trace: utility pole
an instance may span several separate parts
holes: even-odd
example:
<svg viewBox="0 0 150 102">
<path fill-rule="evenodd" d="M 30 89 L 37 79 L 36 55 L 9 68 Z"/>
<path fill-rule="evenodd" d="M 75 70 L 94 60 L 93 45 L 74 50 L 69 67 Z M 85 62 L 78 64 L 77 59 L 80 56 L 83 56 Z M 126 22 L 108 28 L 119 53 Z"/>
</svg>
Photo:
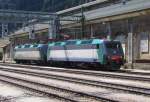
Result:
<svg viewBox="0 0 150 102">
<path fill-rule="evenodd" d="M 49 23 L 49 38 L 50 40 L 55 39 L 60 36 L 58 36 L 60 25 L 60 21 L 58 17 L 56 15 L 55 17 L 54 15 L 53 20 L 52 19 Z"/>
<path fill-rule="evenodd" d="M 11 3 L 10 0 L 0 0 L 0 8 L 4 10 L 9 10 L 16 9 L 16 4 L 15 3 Z M 2 33 L 1 38 L 3 38 L 8 35 L 8 22 L 7 24 L 4 20 L 4 22 L 1 22 L 2 29 L 1 33 L 1 35 Z"/>
<path fill-rule="evenodd" d="M 93 38 L 94 37 L 94 33 L 93 26 L 91 23 L 90 28 L 90 30 L 91 36 L 89 37 Z"/>
<path fill-rule="evenodd" d="M 85 36 L 85 20 L 84 11 L 84 7 L 81 7 L 81 17 L 82 15 L 81 20 L 81 28 L 82 32 L 81 30 L 82 35 L 81 38 L 84 38 Z"/>
</svg>

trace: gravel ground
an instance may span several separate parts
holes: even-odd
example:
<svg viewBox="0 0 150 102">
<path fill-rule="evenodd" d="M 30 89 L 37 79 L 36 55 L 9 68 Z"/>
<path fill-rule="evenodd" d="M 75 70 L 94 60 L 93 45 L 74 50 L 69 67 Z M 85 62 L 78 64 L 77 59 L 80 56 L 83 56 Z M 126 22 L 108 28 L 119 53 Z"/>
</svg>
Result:
<svg viewBox="0 0 150 102">
<path fill-rule="evenodd" d="M 27 75 L 15 74 L 15 72 L 12 76 L 25 79 L 30 80 L 28 79 L 33 80 L 37 82 L 43 83 L 49 85 L 57 86 L 65 88 L 74 90 L 79 91 L 80 91 L 93 94 L 103 96 L 108 98 L 112 98 L 117 100 L 121 102 L 150 102 L 150 98 L 145 96 L 136 95 L 120 92 L 118 92 L 107 89 L 100 88 L 94 87 L 83 85 L 76 84 L 67 82 L 61 81 L 50 79 L 48 79 L 37 77 Z M 5 75 L 10 74 L 12 73 L 1 71 L 0 72 L 1 73 Z"/>
<path fill-rule="evenodd" d="M 45 96 L 31 92 L 27 90 L 19 88 L 15 86 L 5 83 L 0 81 L 0 102 L 60 102 L 59 100 L 55 99 L 51 99 Z"/>
<path fill-rule="evenodd" d="M 11 100 L 9 100 L 9 98 L 1 96 L 0 97 L 0 102 L 11 102 Z"/>
</svg>

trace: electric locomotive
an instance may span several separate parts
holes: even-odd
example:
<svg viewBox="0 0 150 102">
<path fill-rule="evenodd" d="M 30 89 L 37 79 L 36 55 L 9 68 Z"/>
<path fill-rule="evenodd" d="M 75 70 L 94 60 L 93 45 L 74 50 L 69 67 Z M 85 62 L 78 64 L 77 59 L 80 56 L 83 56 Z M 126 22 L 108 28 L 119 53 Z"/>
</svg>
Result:
<svg viewBox="0 0 150 102">
<path fill-rule="evenodd" d="M 30 63 L 28 64 L 33 63 L 42 64 L 47 62 L 47 48 L 48 46 L 44 44 L 26 44 L 22 45 L 19 45 L 14 48 L 14 59 L 16 62 L 17 63 Z"/>
<path fill-rule="evenodd" d="M 124 55 L 122 47 L 120 42 L 118 41 L 112 41 L 96 39 L 92 39 L 88 40 L 71 40 L 59 42 L 54 42 L 49 44 L 48 47 L 47 56 L 47 60 L 49 63 L 53 63 L 58 62 L 62 65 L 63 64 L 81 64 L 86 65 L 91 64 L 89 65 L 104 66 L 100 68 L 103 68 L 113 70 L 118 70 L 123 64 L 124 59 Z"/>
<path fill-rule="evenodd" d="M 16 46 L 14 50 L 14 59 L 16 62 L 17 63 L 30 63 L 56 65 L 64 66 L 67 65 L 74 65 L 72 66 L 79 65 L 85 66 L 87 65 L 98 66 L 101 70 L 102 68 L 105 70 L 116 70 L 120 69 L 121 65 L 123 65 L 124 61 L 124 55 L 122 47 L 120 42 L 118 41 L 113 41 L 97 39 L 91 39 L 87 40 L 72 40 L 56 42 L 53 42 L 46 45 L 47 44 L 27 44 Z"/>
</svg>

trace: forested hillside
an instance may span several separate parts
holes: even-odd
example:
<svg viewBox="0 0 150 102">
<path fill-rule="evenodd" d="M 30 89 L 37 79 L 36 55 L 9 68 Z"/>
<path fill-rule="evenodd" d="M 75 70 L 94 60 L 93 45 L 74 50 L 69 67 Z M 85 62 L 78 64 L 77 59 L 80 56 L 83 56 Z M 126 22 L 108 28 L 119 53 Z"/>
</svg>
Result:
<svg viewBox="0 0 150 102">
<path fill-rule="evenodd" d="M 54 12 L 66 9 L 72 7 L 76 6 L 80 4 L 82 4 L 86 2 L 92 1 L 94 0 L 0 0 L 0 9 L 3 9 L 7 10 L 5 9 L 14 10 L 18 10 L 31 11 L 35 11 Z M 9 30 L 8 32 L 12 32 L 13 30 L 18 28 L 19 26 L 20 28 L 20 24 L 18 25 L 9 24 L 8 26 Z M 1 32 L 1 27 L 0 26 L 0 31 Z M 0 38 L 1 36 L 1 34 L 2 33 L 0 33 Z"/>
<path fill-rule="evenodd" d="M 94 1 L 92 0 L 0 0 L 0 6 L 3 6 L 1 7 L 0 8 L 7 9 L 11 9 L 11 8 L 19 10 L 34 11 L 45 11 L 54 12 L 65 9 L 75 6 L 76 6 L 83 3 L 91 1 Z M 14 7 L 11 7 L 12 6 Z"/>
</svg>

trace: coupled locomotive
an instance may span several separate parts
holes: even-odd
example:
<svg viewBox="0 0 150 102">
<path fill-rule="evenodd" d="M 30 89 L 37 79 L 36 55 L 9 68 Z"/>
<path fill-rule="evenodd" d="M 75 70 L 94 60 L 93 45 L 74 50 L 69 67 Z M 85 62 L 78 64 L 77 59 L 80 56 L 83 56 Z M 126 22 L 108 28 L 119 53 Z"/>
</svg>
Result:
<svg viewBox="0 0 150 102">
<path fill-rule="evenodd" d="M 112 70 L 116 70 L 120 69 L 121 65 L 123 65 L 124 59 L 124 55 L 122 47 L 120 42 L 118 41 L 112 41 L 97 39 L 90 39 L 88 40 L 72 40 L 56 42 L 53 42 L 46 45 L 42 44 L 37 44 L 37 47 L 34 48 L 34 45 L 29 45 L 26 47 L 24 47 L 28 45 L 20 45 L 22 47 L 16 46 L 15 48 L 14 55 L 14 59 L 17 63 L 19 62 L 23 63 L 28 62 L 42 63 L 46 63 L 49 65 L 53 64 L 70 65 L 75 65 L 82 64 L 83 66 L 85 65 L 102 66 L 101 68 L 109 69 Z"/>
<path fill-rule="evenodd" d="M 31 63 L 33 62 L 39 64 L 43 64 L 41 63 L 45 64 L 47 61 L 47 47 L 49 47 L 45 44 L 26 44 L 24 45 L 20 45 L 15 47 L 14 50 L 14 59 L 16 62 L 17 63 Z"/>
</svg>

